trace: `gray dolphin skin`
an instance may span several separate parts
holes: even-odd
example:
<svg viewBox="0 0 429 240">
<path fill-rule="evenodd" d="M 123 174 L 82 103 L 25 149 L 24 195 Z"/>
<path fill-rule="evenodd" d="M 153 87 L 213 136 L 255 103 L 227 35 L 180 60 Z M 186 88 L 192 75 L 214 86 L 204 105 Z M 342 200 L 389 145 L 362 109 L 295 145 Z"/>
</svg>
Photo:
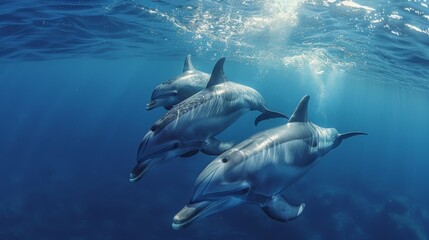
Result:
<svg viewBox="0 0 429 240">
<path fill-rule="evenodd" d="M 163 107 L 169 110 L 175 105 L 191 96 L 205 88 L 210 78 L 210 75 L 204 72 L 196 70 L 193 66 L 191 60 L 191 54 L 186 56 L 184 66 L 183 73 L 157 86 L 154 90 L 151 97 L 151 101 L 146 105 L 146 110 L 151 110 L 158 107 Z"/>
<path fill-rule="evenodd" d="M 178 230 L 186 227 L 196 220 L 207 216 L 244 203 L 257 205 L 272 219 L 285 222 L 298 217 L 302 212 L 305 206 L 304 204 L 295 205 L 287 202 L 281 193 L 299 179 L 313 167 L 317 159 L 323 156 L 336 147 L 345 139 L 357 135 L 367 135 L 362 132 L 352 132 L 341 134 L 334 128 L 322 128 L 308 121 L 307 116 L 307 107 L 310 96 L 304 96 L 300 102 L 288 123 L 279 127 L 258 133 L 233 147 L 219 156 L 208 165 L 197 178 L 193 194 L 190 201 L 182 210 L 175 215 L 172 225 L 173 229 Z"/>
<path fill-rule="evenodd" d="M 197 93 L 176 105 L 161 118 L 151 127 L 149 132 L 145 135 L 139 146 L 136 165 L 130 174 L 130 181 L 133 182 L 139 180 L 149 170 L 178 156 L 187 157 L 194 155 L 200 151 L 206 154 L 214 155 L 218 155 L 232 147 L 233 143 L 223 143 L 213 138 L 237 120 L 244 114 L 249 111 L 259 111 L 262 113 L 255 119 L 255 126 L 262 120 L 273 118 L 288 118 L 284 114 L 268 110 L 265 106 L 263 97 L 255 90 L 249 87 L 235 83 L 226 80 L 223 69 L 225 59 L 221 58 L 215 65 L 209 81 L 205 89 Z"/>
</svg>

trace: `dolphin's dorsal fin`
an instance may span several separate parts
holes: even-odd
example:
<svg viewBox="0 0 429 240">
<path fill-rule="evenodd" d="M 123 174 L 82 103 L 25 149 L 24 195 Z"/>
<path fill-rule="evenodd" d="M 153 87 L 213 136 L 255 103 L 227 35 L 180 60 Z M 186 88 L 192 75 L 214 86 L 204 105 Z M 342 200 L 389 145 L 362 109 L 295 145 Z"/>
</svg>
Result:
<svg viewBox="0 0 429 240">
<path fill-rule="evenodd" d="M 309 95 L 305 95 L 301 100 L 295 110 L 293 114 L 290 118 L 288 122 L 290 123 L 293 122 L 307 122 L 308 120 L 308 115 L 307 110 L 308 104 L 310 97 Z"/>
<path fill-rule="evenodd" d="M 183 72 L 195 70 L 195 69 L 192 64 L 191 60 L 191 56 L 192 55 L 188 54 L 185 59 L 183 70 Z"/>
<path fill-rule="evenodd" d="M 206 87 L 206 88 L 223 83 L 227 81 L 224 72 L 223 67 L 225 59 L 226 58 L 221 58 L 215 65 L 212 72 L 210 79 Z"/>
</svg>

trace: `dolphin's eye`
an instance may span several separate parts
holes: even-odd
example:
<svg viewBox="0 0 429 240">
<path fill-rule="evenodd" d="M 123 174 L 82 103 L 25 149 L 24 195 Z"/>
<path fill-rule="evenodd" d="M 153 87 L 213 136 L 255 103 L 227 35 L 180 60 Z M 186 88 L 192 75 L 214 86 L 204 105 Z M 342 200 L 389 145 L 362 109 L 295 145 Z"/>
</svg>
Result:
<svg viewBox="0 0 429 240">
<path fill-rule="evenodd" d="M 177 142 L 173 144 L 173 148 L 176 149 L 181 145 Z"/>
<path fill-rule="evenodd" d="M 228 158 L 223 158 L 222 161 L 224 163 L 228 162 Z"/>
</svg>

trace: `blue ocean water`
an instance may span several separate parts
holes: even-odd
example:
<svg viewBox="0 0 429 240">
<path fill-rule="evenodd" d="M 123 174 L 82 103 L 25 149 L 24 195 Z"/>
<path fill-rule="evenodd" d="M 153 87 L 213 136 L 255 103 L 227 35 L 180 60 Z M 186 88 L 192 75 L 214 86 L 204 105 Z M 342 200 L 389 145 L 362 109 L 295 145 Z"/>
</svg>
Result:
<svg viewBox="0 0 429 240">
<path fill-rule="evenodd" d="M 0 1 L 0 193 L 0 239 L 283 239 L 429 239 L 429 191 L 427 186 L 429 163 L 429 67 L 429 10 L 427 1 L 310 0 L 238 1 L 75 1 L 33 0 L 31 4 L 21 1 Z M 258 207 L 246 205 L 203 218 L 182 231 L 174 231 L 171 227 L 172 218 L 189 200 L 196 177 L 214 157 L 198 154 L 190 158 L 179 158 L 155 169 L 139 182 L 130 184 L 127 177 L 134 164 L 139 141 L 153 123 L 166 112 L 162 109 L 144 110 L 153 89 L 160 83 L 180 73 L 186 54 L 192 54 L 194 67 L 209 73 L 217 59 L 226 57 L 225 72 L 229 80 L 253 87 L 261 93 L 270 107 L 290 115 L 301 97 L 310 94 L 309 116 L 312 122 L 324 127 L 335 127 L 341 132 L 356 130 L 368 132 L 368 136 L 349 139 L 321 159 L 311 171 L 284 193 L 292 202 L 306 202 L 306 208 L 300 217 L 288 223 L 281 223 L 268 218 Z M 240 141 L 254 133 L 287 123 L 280 119 L 267 120 L 256 127 L 252 124 L 257 114 L 251 111 L 219 135 L 219 139 Z"/>
</svg>

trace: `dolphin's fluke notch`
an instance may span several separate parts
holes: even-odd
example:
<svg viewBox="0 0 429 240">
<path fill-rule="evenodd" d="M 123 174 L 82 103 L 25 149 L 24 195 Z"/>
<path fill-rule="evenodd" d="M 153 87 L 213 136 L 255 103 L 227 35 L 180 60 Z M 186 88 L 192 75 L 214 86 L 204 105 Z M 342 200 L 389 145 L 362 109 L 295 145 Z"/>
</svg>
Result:
<svg viewBox="0 0 429 240">
<path fill-rule="evenodd" d="M 266 109 L 265 110 L 265 111 L 256 118 L 254 123 L 256 127 L 258 124 L 258 123 L 264 120 L 275 118 L 284 118 L 288 119 L 288 117 L 282 113 L 273 111 Z"/>
<path fill-rule="evenodd" d="M 305 95 L 300 101 L 295 110 L 293 114 L 290 118 L 288 122 L 290 123 L 293 122 L 308 122 L 308 115 L 307 110 L 308 104 L 310 97 L 309 95 Z"/>
<path fill-rule="evenodd" d="M 294 219 L 298 217 L 302 212 L 305 206 L 305 204 L 295 205 L 288 203 L 283 196 L 279 195 L 275 195 L 268 201 L 263 205 L 261 207 L 264 212 L 271 218 L 282 222 L 286 222 Z"/>
<path fill-rule="evenodd" d="M 191 60 L 191 56 L 192 55 L 188 54 L 185 59 L 183 70 L 183 72 L 185 72 L 195 70 L 195 69 L 192 64 Z"/>
<path fill-rule="evenodd" d="M 363 132 L 347 132 L 349 133 L 344 133 L 339 135 L 338 137 L 341 141 L 342 140 L 355 136 L 360 135 L 368 135 L 367 133 Z"/>
<path fill-rule="evenodd" d="M 225 58 L 221 58 L 215 65 L 212 72 L 210 79 L 206 87 L 206 88 L 223 83 L 227 81 L 224 72 L 223 67 L 225 60 Z"/>
</svg>

